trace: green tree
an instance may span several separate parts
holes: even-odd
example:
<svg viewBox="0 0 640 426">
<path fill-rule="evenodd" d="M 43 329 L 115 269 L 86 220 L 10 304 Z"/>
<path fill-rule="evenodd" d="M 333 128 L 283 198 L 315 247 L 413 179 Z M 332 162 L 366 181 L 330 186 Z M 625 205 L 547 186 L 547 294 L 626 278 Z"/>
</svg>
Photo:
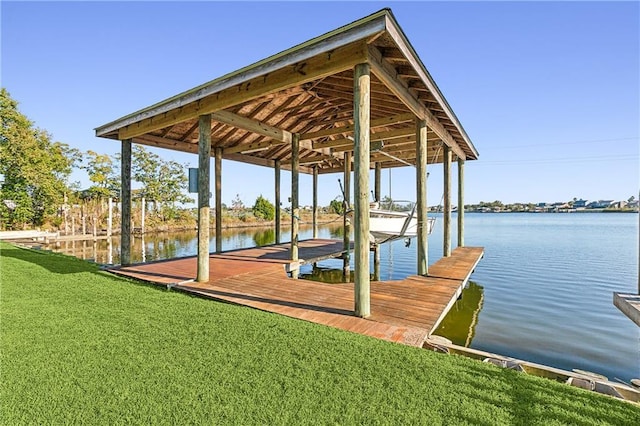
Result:
<svg viewBox="0 0 640 426">
<path fill-rule="evenodd" d="M 273 220 L 275 216 L 275 208 L 273 204 L 268 200 L 261 195 L 257 197 L 257 198 L 252 208 L 252 212 L 256 218 L 267 220 Z"/>
<path fill-rule="evenodd" d="M 87 173 L 93 185 L 87 189 L 91 198 L 113 197 L 119 195 L 120 189 L 120 178 L 118 174 L 118 168 L 114 163 L 113 159 L 109 155 L 103 154 L 99 154 L 89 149 L 85 154 L 82 167 Z"/>
<path fill-rule="evenodd" d="M 132 178 L 143 185 L 142 193 L 146 199 L 154 203 L 154 209 L 161 214 L 165 220 L 165 216 L 173 216 L 175 203 L 186 203 L 194 200 L 186 195 L 188 180 L 186 172 L 186 166 L 174 161 L 167 161 L 163 160 L 156 154 L 146 150 L 145 148 L 139 145 L 134 145 L 132 155 Z"/>
<path fill-rule="evenodd" d="M 4 225 L 13 228 L 24 227 L 30 225 L 40 225 L 57 212 L 64 200 L 65 195 L 69 192 L 68 181 L 73 166 L 80 158 L 79 151 L 59 142 L 52 142 L 50 133 L 36 127 L 26 116 L 19 112 L 17 103 L 3 87 L 0 91 L 0 114 L 2 122 L 0 129 L 0 173 L 3 177 L 1 192 L 0 216 Z"/>
<path fill-rule="evenodd" d="M 329 206 L 329 210 L 336 214 L 341 215 L 344 213 L 344 203 L 337 199 L 335 199 L 331 201 Z"/>
</svg>

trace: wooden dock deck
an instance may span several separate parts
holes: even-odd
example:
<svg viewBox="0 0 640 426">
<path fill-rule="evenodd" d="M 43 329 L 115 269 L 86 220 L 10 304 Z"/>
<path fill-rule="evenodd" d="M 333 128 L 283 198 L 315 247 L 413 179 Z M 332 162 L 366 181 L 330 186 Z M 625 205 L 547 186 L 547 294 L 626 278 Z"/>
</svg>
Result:
<svg viewBox="0 0 640 426">
<path fill-rule="evenodd" d="M 171 286 L 176 289 L 205 297 L 234 303 L 342 329 L 386 340 L 417 346 L 421 346 L 426 337 L 434 330 L 458 297 L 483 254 L 483 248 L 462 247 L 454 250 L 451 257 L 442 259 L 430 266 L 428 277 L 411 276 L 401 281 L 371 281 L 371 317 L 364 319 L 354 316 L 353 283 L 337 284 L 328 284 L 305 280 L 295 280 L 288 277 L 284 269 L 292 262 L 288 258 L 288 244 L 282 244 L 223 252 L 210 255 L 210 280 L 207 284 L 192 281 L 196 274 L 196 257 L 190 257 L 109 269 L 115 273 L 154 283 Z M 301 241 L 299 252 L 302 264 L 342 255 L 342 241 L 316 239 Z"/>
</svg>

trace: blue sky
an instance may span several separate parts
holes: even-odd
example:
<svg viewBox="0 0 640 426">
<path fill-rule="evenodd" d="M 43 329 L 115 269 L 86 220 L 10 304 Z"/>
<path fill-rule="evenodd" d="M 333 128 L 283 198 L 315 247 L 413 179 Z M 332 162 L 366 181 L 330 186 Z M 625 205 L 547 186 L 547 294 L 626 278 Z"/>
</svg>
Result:
<svg viewBox="0 0 640 426">
<path fill-rule="evenodd" d="M 389 6 L 480 153 L 480 160 L 466 163 L 466 202 L 493 201 L 565 201 L 575 197 L 589 199 L 627 199 L 639 191 L 640 77 L 640 7 L 638 2 L 359 2 L 347 3 L 329 2 L 235 3 L 213 2 L 176 3 L 168 2 L 55 2 L 1 2 L 1 81 L 28 117 L 59 140 L 79 149 L 114 154 L 120 149 L 117 141 L 95 138 L 93 128 Z M 229 204 L 236 194 L 249 206 L 260 193 L 273 201 L 273 170 L 227 161 L 223 162 L 223 202 Z M 415 199 L 414 169 L 406 168 L 392 171 L 392 196 L 397 199 Z M 319 202 L 324 205 L 339 194 L 338 175 L 320 176 Z M 429 205 L 438 204 L 442 193 L 442 166 L 432 166 L 429 181 Z M 197 156 L 157 149 L 160 156 L 196 167 Z M 302 175 L 301 204 L 311 204 L 311 177 Z M 289 196 L 289 173 L 282 173 L 282 198 Z M 89 185 L 84 172 L 76 172 L 71 179 Z M 382 192 L 388 193 L 388 173 L 384 170 Z"/>
</svg>

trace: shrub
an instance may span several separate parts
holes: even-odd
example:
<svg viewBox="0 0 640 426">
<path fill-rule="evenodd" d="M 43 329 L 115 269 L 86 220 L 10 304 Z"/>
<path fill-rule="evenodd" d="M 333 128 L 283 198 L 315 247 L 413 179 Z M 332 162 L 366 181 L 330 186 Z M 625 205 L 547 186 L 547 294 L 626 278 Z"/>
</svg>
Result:
<svg viewBox="0 0 640 426">
<path fill-rule="evenodd" d="M 275 208 L 273 204 L 265 198 L 260 195 L 256 200 L 253 206 L 252 211 L 255 217 L 259 219 L 268 220 L 273 220 L 275 216 Z"/>
</svg>

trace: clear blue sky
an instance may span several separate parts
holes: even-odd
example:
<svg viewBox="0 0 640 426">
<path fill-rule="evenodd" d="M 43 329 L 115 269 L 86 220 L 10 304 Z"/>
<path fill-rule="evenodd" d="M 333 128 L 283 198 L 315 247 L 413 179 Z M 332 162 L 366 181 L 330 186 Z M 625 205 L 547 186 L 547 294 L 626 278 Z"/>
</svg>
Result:
<svg viewBox="0 0 640 426">
<path fill-rule="evenodd" d="M 2 84 L 20 104 L 20 110 L 57 139 L 79 149 L 114 154 L 119 150 L 119 142 L 95 138 L 93 128 L 389 6 L 481 154 L 479 161 L 466 163 L 466 201 L 565 201 L 575 197 L 589 199 L 626 199 L 639 191 L 640 78 L 640 10 L 638 2 L 526 2 L 297 3 L 149 2 L 132 3 L 58 2 L 34 3 L 1 1 Z M 229 204 L 236 194 L 248 205 L 261 193 L 273 201 L 273 170 L 226 161 L 223 165 L 223 202 Z M 392 194 L 394 198 L 415 199 L 414 169 L 406 168 L 392 171 Z M 339 194 L 337 175 L 320 176 L 320 203 L 324 205 Z M 438 204 L 442 193 L 442 166 L 432 166 L 429 181 L 429 205 Z M 197 156 L 157 149 L 161 157 L 197 166 Z M 301 204 L 311 204 L 310 177 L 303 175 Z M 289 173 L 282 178 L 283 199 L 289 195 Z M 89 185 L 84 172 L 76 172 L 71 179 Z M 387 171 L 383 173 L 383 194 L 387 192 Z"/>
</svg>

